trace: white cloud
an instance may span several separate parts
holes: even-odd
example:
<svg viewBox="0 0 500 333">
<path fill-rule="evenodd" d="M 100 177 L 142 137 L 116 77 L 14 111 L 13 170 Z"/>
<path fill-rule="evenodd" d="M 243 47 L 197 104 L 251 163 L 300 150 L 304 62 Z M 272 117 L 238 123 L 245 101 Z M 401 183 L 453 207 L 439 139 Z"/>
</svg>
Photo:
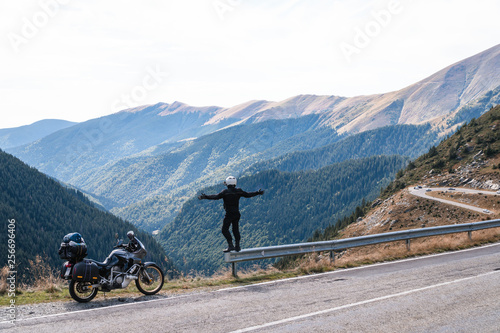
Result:
<svg viewBox="0 0 500 333">
<path fill-rule="evenodd" d="M 233 7 L 221 19 L 214 7 L 214 0 L 168 1 L 155 0 L 137 1 L 111 0 L 105 1 L 39 0 L 45 3 L 65 2 L 38 32 L 15 52 L 8 39 L 9 33 L 21 34 L 23 25 L 42 10 L 38 1 L 2 1 L 0 5 L 1 64 L 0 71 L 0 107 L 3 113 L 0 128 L 21 125 L 45 118 L 60 118 L 79 121 L 111 113 L 113 101 L 140 85 L 148 67 L 158 66 L 170 74 L 159 87 L 149 92 L 143 103 L 183 101 L 189 104 L 231 106 L 252 99 L 280 100 L 301 93 L 309 93 L 351 96 L 396 90 L 415 82 L 454 62 L 479 52 L 498 43 L 496 23 L 500 2 L 491 0 L 464 1 L 428 0 L 413 1 L 401 0 L 402 12 L 392 16 L 390 23 L 371 39 L 369 44 L 347 62 L 339 47 L 341 42 L 352 43 L 357 28 L 362 29 L 374 19 L 372 12 L 386 9 L 391 0 L 283 1 L 219 0 Z"/>
</svg>

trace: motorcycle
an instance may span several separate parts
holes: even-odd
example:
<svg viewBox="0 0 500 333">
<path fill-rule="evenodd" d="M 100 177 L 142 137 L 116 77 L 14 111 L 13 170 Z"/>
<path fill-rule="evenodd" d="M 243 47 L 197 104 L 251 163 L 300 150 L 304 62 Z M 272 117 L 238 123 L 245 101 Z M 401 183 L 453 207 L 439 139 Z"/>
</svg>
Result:
<svg viewBox="0 0 500 333">
<path fill-rule="evenodd" d="M 132 230 L 127 233 L 130 242 L 125 245 L 116 233 L 117 243 L 104 262 L 99 262 L 92 259 L 84 259 L 87 254 L 87 249 L 83 239 L 78 233 L 69 234 L 64 237 L 59 252 L 61 259 L 69 259 L 62 266 L 60 277 L 69 281 L 69 291 L 72 298 L 78 302 L 89 302 L 97 295 L 98 291 L 109 292 L 114 289 L 125 289 L 134 280 L 138 290 L 145 295 L 154 295 L 162 289 L 164 282 L 164 274 L 160 267 L 153 262 L 142 262 L 147 253 L 143 244 L 135 236 Z"/>
</svg>

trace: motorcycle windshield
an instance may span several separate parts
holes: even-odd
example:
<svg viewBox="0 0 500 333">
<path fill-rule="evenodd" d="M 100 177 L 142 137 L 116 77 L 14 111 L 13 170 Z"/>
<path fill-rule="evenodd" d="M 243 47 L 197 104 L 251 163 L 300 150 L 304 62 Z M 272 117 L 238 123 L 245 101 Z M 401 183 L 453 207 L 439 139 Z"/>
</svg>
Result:
<svg viewBox="0 0 500 333">
<path fill-rule="evenodd" d="M 132 252 L 134 256 L 140 259 L 144 259 L 144 258 L 147 254 L 147 250 L 145 248 L 143 244 L 140 240 L 136 238 L 137 242 L 139 243 L 140 247 L 139 249 L 133 252 Z"/>
</svg>

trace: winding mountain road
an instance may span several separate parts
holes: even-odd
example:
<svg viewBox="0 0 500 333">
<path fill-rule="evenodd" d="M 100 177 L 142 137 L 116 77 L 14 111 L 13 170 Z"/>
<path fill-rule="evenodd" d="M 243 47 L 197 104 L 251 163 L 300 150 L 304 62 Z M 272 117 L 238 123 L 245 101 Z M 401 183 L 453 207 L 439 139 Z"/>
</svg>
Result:
<svg viewBox="0 0 500 333">
<path fill-rule="evenodd" d="M 447 204 L 452 205 L 481 213 L 490 214 L 491 212 L 482 208 L 453 201 L 434 197 L 427 195 L 427 190 L 436 191 L 445 191 L 459 193 L 478 194 L 480 193 L 486 195 L 496 195 L 497 193 L 495 192 L 483 190 L 466 189 L 462 188 L 458 188 L 451 190 L 448 188 L 419 188 L 411 187 L 407 189 L 409 190 L 410 194 L 421 197 L 427 199 L 441 202 Z"/>
<path fill-rule="evenodd" d="M 139 331 L 144 332 L 480 332 L 498 332 L 500 315 L 500 243 L 478 248 L 336 271 L 332 272 L 220 290 L 84 310 L 85 306 L 81 305 L 82 310 L 19 320 L 14 325 L 0 322 L 0 328 L 10 332 L 80 332 L 84 331 L 107 332 Z"/>
</svg>

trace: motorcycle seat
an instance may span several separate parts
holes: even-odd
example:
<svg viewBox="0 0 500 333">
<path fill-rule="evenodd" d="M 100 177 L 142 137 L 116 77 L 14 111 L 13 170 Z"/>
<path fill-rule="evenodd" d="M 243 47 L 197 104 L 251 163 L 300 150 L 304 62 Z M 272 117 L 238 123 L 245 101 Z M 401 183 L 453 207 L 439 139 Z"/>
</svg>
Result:
<svg viewBox="0 0 500 333">
<path fill-rule="evenodd" d="M 95 260 L 91 259 L 89 259 L 89 261 L 95 263 L 98 267 L 103 268 L 105 268 L 107 265 L 106 261 L 104 262 L 99 262 Z"/>
</svg>

